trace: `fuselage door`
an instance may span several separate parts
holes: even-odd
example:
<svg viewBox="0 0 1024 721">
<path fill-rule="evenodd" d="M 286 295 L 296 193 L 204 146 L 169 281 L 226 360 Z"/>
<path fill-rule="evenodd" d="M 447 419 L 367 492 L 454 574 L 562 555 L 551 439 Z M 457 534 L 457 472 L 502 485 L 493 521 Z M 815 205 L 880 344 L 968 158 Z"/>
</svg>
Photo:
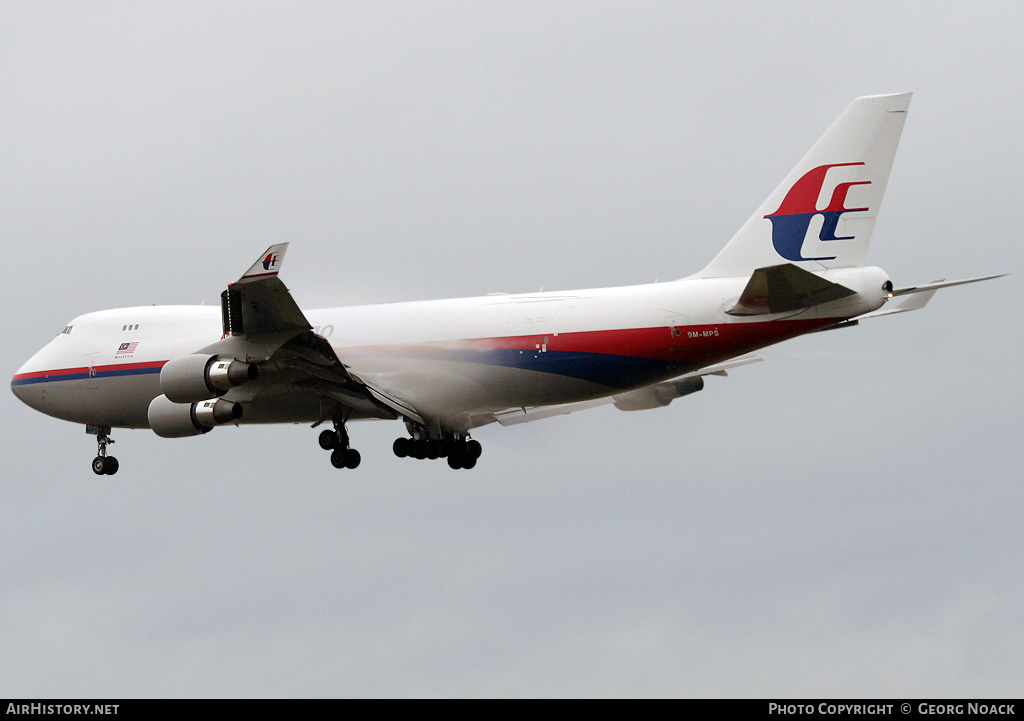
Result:
<svg viewBox="0 0 1024 721">
<path fill-rule="evenodd" d="M 99 383 L 97 367 L 100 354 L 99 352 L 94 352 L 83 355 L 83 363 L 87 369 L 87 378 L 84 385 L 85 388 L 91 390 L 99 387 Z"/>
<path fill-rule="evenodd" d="M 666 311 L 665 324 L 669 332 L 669 348 L 674 350 L 682 348 L 688 322 L 687 316 L 670 311 Z"/>
</svg>

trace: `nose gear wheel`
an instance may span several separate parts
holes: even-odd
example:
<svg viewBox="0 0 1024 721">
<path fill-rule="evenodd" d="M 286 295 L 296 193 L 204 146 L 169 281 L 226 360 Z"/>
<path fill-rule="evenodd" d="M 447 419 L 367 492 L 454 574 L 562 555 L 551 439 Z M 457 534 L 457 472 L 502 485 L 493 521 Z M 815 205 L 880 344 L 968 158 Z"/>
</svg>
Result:
<svg viewBox="0 0 1024 721">
<path fill-rule="evenodd" d="M 119 463 L 115 457 L 107 455 L 107 446 L 116 442 L 109 435 L 111 428 L 108 426 L 86 426 L 86 432 L 97 436 L 97 444 L 98 448 L 97 455 L 93 460 L 91 465 L 93 472 L 97 475 L 113 475 L 119 470 Z"/>
</svg>

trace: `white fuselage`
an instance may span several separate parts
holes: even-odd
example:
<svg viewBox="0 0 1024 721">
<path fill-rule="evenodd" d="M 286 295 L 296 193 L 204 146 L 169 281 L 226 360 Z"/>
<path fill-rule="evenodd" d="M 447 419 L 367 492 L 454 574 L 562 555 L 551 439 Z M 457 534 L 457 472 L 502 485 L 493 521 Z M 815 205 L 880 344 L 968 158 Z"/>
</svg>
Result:
<svg viewBox="0 0 1024 721">
<path fill-rule="evenodd" d="M 464 430 L 484 422 L 478 417 L 504 409 L 566 403 L 605 396 L 656 383 L 879 308 L 886 300 L 880 284 L 885 274 L 874 267 L 831 270 L 822 275 L 857 291 L 856 295 L 800 311 L 767 316 L 739 317 L 725 313 L 741 293 L 747 278 L 693 279 L 639 286 L 331 308 L 304 312 L 315 332 L 324 337 L 353 376 L 389 393 L 450 429 Z M 147 407 L 160 392 L 160 369 L 168 360 L 189 354 L 217 342 L 222 336 L 221 309 L 201 306 L 149 306 L 102 311 L 83 315 L 21 367 L 12 381 L 12 389 L 21 400 L 44 413 L 73 422 L 115 427 L 148 427 Z M 263 388 L 240 422 L 313 422 L 322 416 L 317 393 L 293 387 L 283 378 Z"/>
</svg>

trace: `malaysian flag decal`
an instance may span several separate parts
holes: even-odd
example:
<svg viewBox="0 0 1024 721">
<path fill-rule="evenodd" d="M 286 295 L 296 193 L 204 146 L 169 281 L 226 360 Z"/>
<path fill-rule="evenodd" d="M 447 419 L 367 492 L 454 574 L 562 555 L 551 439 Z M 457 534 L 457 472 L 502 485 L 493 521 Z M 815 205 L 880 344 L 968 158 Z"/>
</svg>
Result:
<svg viewBox="0 0 1024 721">
<path fill-rule="evenodd" d="M 133 353 L 138 345 L 138 342 L 132 342 L 128 343 L 121 343 L 115 355 L 128 354 Z"/>
</svg>

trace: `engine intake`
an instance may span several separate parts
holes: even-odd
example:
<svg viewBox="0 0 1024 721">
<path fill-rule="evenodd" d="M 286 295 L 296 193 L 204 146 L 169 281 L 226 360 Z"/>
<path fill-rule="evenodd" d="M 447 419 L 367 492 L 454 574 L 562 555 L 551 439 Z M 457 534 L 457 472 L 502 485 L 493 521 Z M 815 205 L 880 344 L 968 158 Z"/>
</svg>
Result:
<svg viewBox="0 0 1024 721">
<path fill-rule="evenodd" d="M 202 401 L 211 397 L 222 395 L 232 388 L 256 379 L 258 375 L 258 369 L 254 364 L 214 355 L 194 354 L 173 359 L 166 363 L 160 371 L 160 386 L 165 396 L 174 403 L 189 403 Z"/>
<path fill-rule="evenodd" d="M 217 398 L 191 403 L 175 403 L 162 394 L 153 399 L 148 410 L 148 419 L 150 427 L 157 435 L 167 438 L 186 437 L 206 433 L 215 426 L 238 420 L 242 415 L 243 409 L 241 405 L 232 401 Z"/>
</svg>

